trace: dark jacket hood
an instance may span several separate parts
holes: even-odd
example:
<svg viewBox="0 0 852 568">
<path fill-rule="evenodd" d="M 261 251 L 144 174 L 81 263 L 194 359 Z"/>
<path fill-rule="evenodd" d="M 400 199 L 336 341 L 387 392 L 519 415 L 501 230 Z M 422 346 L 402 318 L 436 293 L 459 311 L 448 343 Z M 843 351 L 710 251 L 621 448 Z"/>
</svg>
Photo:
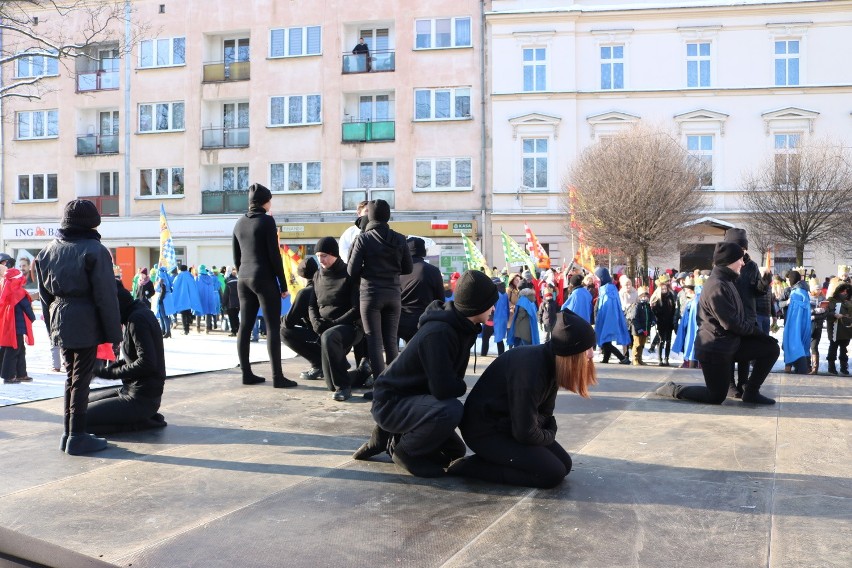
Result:
<svg viewBox="0 0 852 568">
<path fill-rule="evenodd" d="M 600 267 L 595 270 L 595 274 L 600 281 L 601 286 L 611 283 L 612 279 L 608 270 L 604 267 Z"/>
</svg>

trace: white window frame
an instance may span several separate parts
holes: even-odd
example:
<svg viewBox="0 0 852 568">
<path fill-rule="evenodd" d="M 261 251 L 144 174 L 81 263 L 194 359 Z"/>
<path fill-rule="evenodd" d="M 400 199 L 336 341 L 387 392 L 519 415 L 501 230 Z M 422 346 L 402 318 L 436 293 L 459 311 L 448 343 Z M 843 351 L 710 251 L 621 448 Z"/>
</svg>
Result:
<svg viewBox="0 0 852 568">
<path fill-rule="evenodd" d="M 186 36 L 174 36 L 176 37 L 158 38 L 153 38 L 141 41 L 139 46 L 138 69 L 150 69 L 186 66 Z M 168 53 L 168 63 L 158 65 L 160 44 L 163 41 L 167 41 L 168 45 L 167 49 Z M 175 63 L 175 58 L 176 50 L 175 41 L 183 40 L 183 62 Z M 151 44 L 151 65 L 145 65 L 143 61 L 143 51 L 145 44 Z"/>
<path fill-rule="evenodd" d="M 136 199 L 153 199 L 176 198 L 184 198 L 186 190 L 185 167 L 175 167 L 163 167 L 141 168 L 137 169 L 139 177 L 138 176 L 139 185 L 136 194 Z M 151 172 L 149 187 L 152 192 L 156 192 L 156 186 L 155 173 L 162 170 L 167 171 L 168 189 L 167 193 L 160 193 L 142 194 L 142 186 L 141 179 L 144 171 Z M 177 170 L 180 170 L 183 180 L 183 184 L 178 193 L 174 185 L 174 177 Z"/>
<path fill-rule="evenodd" d="M 520 138 L 521 165 L 520 178 L 520 185 L 532 192 L 548 192 L 551 188 L 551 164 L 550 155 L 552 143 L 552 138 L 548 136 L 536 135 L 531 134 Z M 525 184 L 524 162 L 527 158 L 535 160 L 543 157 L 546 161 L 546 167 L 547 171 L 546 180 L 547 186 L 541 187 L 535 185 L 529 186 Z M 535 150 L 531 153 L 527 153 L 524 149 L 524 143 L 528 140 L 545 140 L 547 144 L 547 150 L 541 154 Z M 534 172 L 534 178 L 538 177 Z M 538 166 L 534 166 L 536 171 Z"/>
<path fill-rule="evenodd" d="M 15 132 L 16 140 L 28 140 L 51 139 L 58 138 L 59 134 L 58 109 L 49 109 L 46 110 L 22 111 L 16 112 L 15 127 Z M 41 119 L 43 127 L 44 134 L 40 136 L 32 135 L 35 115 L 41 115 Z M 29 124 L 30 134 L 26 136 L 21 136 L 21 118 L 25 115 L 29 115 Z M 49 134 L 50 117 L 51 113 L 54 115 L 56 130 L 53 134 Z"/>
<path fill-rule="evenodd" d="M 414 162 L 414 171 L 413 192 L 432 192 L 455 191 L 472 191 L 473 187 L 473 175 L 472 166 L 473 160 L 469 157 L 440 157 L 438 158 L 416 158 Z M 444 186 L 437 186 L 437 167 L 439 162 L 450 162 L 450 185 Z M 428 164 L 430 168 L 429 179 L 431 185 L 424 187 L 418 187 L 418 169 L 421 164 L 425 165 Z M 460 162 L 467 162 L 470 182 L 467 186 L 458 185 L 458 167 Z"/>
<path fill-rule="evenodd" d="M 268 127 L 280 127 L 301 126 L 322 125 L 322 95 L 318 93 L 306 95 L 282 95 L 269 97 L 269 114 Z M 302 122 L 290 122 L 290 115 L 289 111 L 290 99 L 301 99 L 302 117 Z M 308 121 L 308 97 L 318 97 L 320 102 L 319 107 L 319 116 L 317 121 Z M 275 122 L 273 107 L 277 99 L 283 100 L 282 115 L 282 122 Z"/>
<path fill-rule="evenodd" d="M 414 42 L 413 49 L 417 51 L 447 49 L 456 49 L 471 48 L 473 45 L 473 19 L 469 16 L 457 16 L 459 17 L 439 18 L 424 18 L 416 19 L 414 23 Z M 437 20 L 450 20 L 450 46 L 436 46 L 436 36 Z M 429 47 L 418 47 L 417 42 L 418 33 L 417 28 L 420 22 L 430 22 Z M 468 20 L 468 35 L 471 43 L 459 45 L 456 32 L 457 21 Z"/>
<path fill-rule="evenodd" d="M 599 86 L 600 90 L 605 92 L 614 91 L 621 91 L 626 89 L 627 85 L 627 42 L 617 42 L 615 43 L 603 43 L 598 45 L 599 71 Z M 610 71 L 611 86 L 608 89 L 603 86 L 603 64 L 611 64 Z M 621 64 L 622 68 L 622 84 L 619 88 L 615 86 L 615 74 L 613 65 Z M 601 51 L 604 48 L 611 48 L 612 57 L 605 60 Z M 622 46 L 622 57 L 618 58 L 614 57 L 614 48 Z"/>
<path fill-rule="evenodd" d="M 17 177 L 18 181 L 16 191 L 14 202 L 17 203 L 50 202 L 58 200 L 58 174 L 54 173 L 46 173 L 44 174 L 19 174 Z M 45 195 L 49 195 L 49 185 L 51 177 L 55 182 L 55 188 L 56 196 L 52 197 L 45 197 L 36 199 L 31 197 L 29 198 L 21 198 L 21 178 L 28 178 L 28 188 L 31 196 L 33 195 L 34 181 L 36 177 L 41 177 Z"/>
<path fill-rule="evenodd" d="M 702 40 L 695 40 L 685 42 L 686 58 L 686 87 L 691 89 L 708 88 L 712 87 L 713 83 L 713 63 L 712 59 L 713 45 L 712 41 Z M 695 63 L 696 67 L 696 78 L 697 82 L 694 86 L 689 84 L 689 69 L 690 63 Z M 704 61 L 708 66 L 708 84 L 704 85 L 701 84 L 701 66 Z M 701 45 L 708 45 L 710 51 L 709 55 L 701 55 Z M 696 45 L 696 55 L 692 56 L 688 54 L 689 45 Z"/>
<path fill-rule="evenodd" d="M 278 162 L 270 163 L 269 173 L 270 191 L 275 194 L 305 194 L 309 193 L 313 194 L 322 192 L 322 163 L 317 160 L 312 161 L 292 162 Z M 300 166 L 302 179 L 302 189 L 289 189 L 291 181 L 290 176 L 291 166 Z M 312 166 L 319 169 L 319 186 L 315 188 L 308 188 L 307 184 L 308 176 L 308 168 Z M 274 179 L 273 169 L 280 166 L 283 170 L 283 178 L 281 187 L 278 187 Z"/>
<path fill-rule="evenodd" d="M 173 101 L 169 102 L 140 103 L 137 108 L 137 134 L 153 134 L 171 132 L 181 132 L 185 131 L 186 121 L 186 106 L 184 101 Z M 168 105 L 168 118 L 169 128 L 165 129 L 157 129 L 157 107 L 161 105 Z M 143 107 L 151 107 L 151 130 L 142 130 L 142 121 Z M 175 115 L 174 108 L 178 104 L 183 106 L 184 113 L 183 116 L 183 125 L 179 128 L 174 128 L 174 119 Z"/>
<path fill-rule="evenodd" d="M 785 155 L 785 177 L 789 183 L 790 156 L 800 154 L 800 149 L 805 137 L 805 132 L 797 130 L 778 130 L 772 132 L 771 139 L 772 143 L 773 161 L 774 167 L 777 168 L 777 162 L 778 156 Z M 785 144 L 783 148 L 777 147 L 777 137 L 785 136 Z M 796 145 L 792 146 L 789 145 L 790 137 L 797 137 Z"/>
<path fill-rule="evenodd" d="M 269 37 L 269 46 L 268 57 L 271 59 L 314 56 L 322 55 L 322 26 L 317 25 L 315 26 L 298 26 L 287 28 L 274 28 L 270 30 Z M 296 29 L 301 30 L 301 43 L 302 53 L 294 54 L 290 54 L 290 33 Z M 318 30 L 320 35 L 319 40 L 319 48 L 317 52 L 308 53 L 308 35 L 309 31 L 314 29 Z M 273 35 L 279 32 L 282 33 L 282 40 L 283 48 L 280 54 L 273 53 L 273 43 L 274 45 Z"/>
<path fill-rule="evenodd" d="M 59 62 L 57 58 L 44 53 L 44 51 L 27 54 L 15 60 L 15 78 L 20 79 L 42 77 L 53 77 L 59 75 Z M 30 73 L 23 76 L 20 72 L 20 66 L 23 61 L 27 61 L 29 69 L 34 69 L 33 61 L 37 58 L 41 58 L 42 69 L 46 72 L 37 75 Z M 52 66 L 54 69 L 50 72 Z"/>
<path fill-rule="evenodd" d="M 121 180 L 121 172 L 112 170 L 107 170 L 103 171 L 98 171 L 97 174 L 98 196 L 117 196 L 119 195 Z M 102 175 L 108 174 L 110 181 L 109 193 L 104 194 L 102 184 Z"/>
<path fill-rule="evenodd" d="M 773 85 L 778 87 L 789 86 L 800 86 L 804 84 L 803 75 L 803 49 L 804 45 L 803 38 L 799 37 L 776 37 L 772 39 L 773 66 L 772 71 L 772 81 Z M 777 83 L 776 68 L 779 60 L 785 61 L 785 83 Z M 790 83 L 790 68 L 789 64 L 792 59 L 796 59 L 798 64 L 798 79 L 796 83 Z M 794 41 L 798 43 L 798 53 L 792 54 L 796 57 L 791 57 L 789 51 L 789 43 Z M 776 53 L 776 45 L 781 42 L 785 43 L 786 52 L 783 54 Z"/>
<path fill-rule="evenodd" d="M 418 122 L 439 121 L 472 120 L 472 113 L 456 117 L 456 101 L 460 96 L 460 92 L 466 91 L 463 96 L 467 95 L 469 108 L 471 104 L 472 91 L 471 87 L 448 87 L 442 88 L 415 89 L 414 106 L 414 121 Z M 435 106 L 436 94 L 445 92 L 450 92 L 450 117 L 435 117 Z M 419 92 L 429 92 L 430 96 L 429 107 L 429 117 L 417 118 L 417 98 Z"/>
<path fill-rule="evenodd" d="M 711 132 L 691 132 L 685 135 L 685 146 L 689 154 L 701 161 L 700 158 L 706 156 L 710 156 L 710 179 L 711 183 L 709 185 L 699 184 L 697 189 L 706 190 L 713 190 L 716 186 L 716 135 Z M 689 148 L 690 138 L 695 138 L 699 148 L 693 150 Z M 711 147 L 710 150 L 701 147 L 705 138 L 709 138 Z"/>
<path fill-rule="evenodd" d="M 523 81 L 522 88 L 522 92 L 543 92 L 547 91 L 547 86 L 549 82 L 549 63 L 547 46 L 536 45 L 534 46 L 523 46 L 522 51 Z M 536 71 L 538 67 L 544 67 L 544 85 L 540 86 L 536 84 Z M 526 71 L 528 67 L 532 69 L 532 88 L 528 90 L 526 83 Z M 527 50 L 533 51 L 533 60 L 528 61 L 524 58 Z M 544 50 L 544 59 L 540 60 L 536 59 L 538 50 Z"/>
<path fill-rule="evenodd" d="M 219 168 L 219 180 L 221 184 L 221 191 L 247 191 L 251 185 L 250 170 L 249 164 L 227 164 L 229 165 L 224 165 Z M 224 174 L 225 170 L 233 170 L 234 188 L 229 190 L 224 187 Z M 239 183 L 239 170 L 244 167 L 247 171 L 246 176 L 246 187 L 242 188 L 238 187 Z"/>
</svg>

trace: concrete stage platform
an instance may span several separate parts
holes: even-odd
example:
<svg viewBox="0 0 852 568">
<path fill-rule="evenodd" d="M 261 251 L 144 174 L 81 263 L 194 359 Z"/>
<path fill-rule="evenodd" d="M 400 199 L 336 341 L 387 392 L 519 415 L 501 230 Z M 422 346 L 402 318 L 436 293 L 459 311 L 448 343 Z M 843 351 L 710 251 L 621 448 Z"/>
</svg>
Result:
<svg viewBox="0 0 852 568">
<path fill-rule="evenodd" d="M 354 462 L 350 456 L 370 433 L 369 404 L 357 397 L 346 403 L 333 402 L 321 381 L 304 382 L 294 390 L 274 390 L 270 384 L 243 387 L 236 369 L 168 380 L 162 411 L 170 425 L 162 431 L 112 436 L 109 450 L 87 457 L 72 457 L 59 452 L 61 400 L 56 399 L 0 408 L 0 566 L 247 567 L 431 567 L 502 566 L 795 567 L 852 566 L 852 454 L 850 450 L 852 377 L 771 375 L 764 392 L 780 401 L 772 408 L 750 408 L 731 400 L 718 408 L 659 398 L 652 391 L 664 379 L 700 383 L 700 371 L 599 364 L 600 384 L 589 401 L 561 391 L 557 402 L 558 439 L 574 457 L 575 469 L 559 488 L 547 491 L 505 487 L 453 478 L 426 480 L 404 475 L 385 455 L 375 462 Z M 284 361 L 287 375 L 294 378 L 306 365 L 300 359 Z M 480 372 L 491 358 L 479 359 Z"/>
</svg>

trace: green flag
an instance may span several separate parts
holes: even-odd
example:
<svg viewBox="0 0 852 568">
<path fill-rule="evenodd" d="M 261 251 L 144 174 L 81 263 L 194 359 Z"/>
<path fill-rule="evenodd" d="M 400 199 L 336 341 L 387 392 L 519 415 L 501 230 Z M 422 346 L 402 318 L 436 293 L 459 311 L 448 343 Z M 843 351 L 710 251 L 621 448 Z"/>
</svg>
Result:
<svg viewBox="0 0 852 568">
<path fill-rule="evenodd" d="M 520 266 L 522 265 L 535 266 L 535 261 L 531 259 L 530 255 L 510 236 L 501 230 L 502 243 L 506 266 Z"/>
<path fill-rule="evenodd" d="M 467 268 L 470 270 L 478 270 L 482 267 L 488 268 L 488 264 L 483 254 L 476 246 L 470 238 L 465 235 L 461 235 L 465 252 Z"/>
</svg>

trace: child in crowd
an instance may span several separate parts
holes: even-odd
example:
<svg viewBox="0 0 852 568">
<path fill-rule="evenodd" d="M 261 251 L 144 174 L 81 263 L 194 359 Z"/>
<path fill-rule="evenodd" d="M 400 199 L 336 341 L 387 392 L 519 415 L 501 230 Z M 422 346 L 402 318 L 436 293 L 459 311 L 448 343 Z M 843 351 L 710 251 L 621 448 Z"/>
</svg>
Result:
<svg viewBox="0 0 852 568">
<path fill-rule="evenodd" d="M 646 365 L 642 359 L 645 344 L 652 328 L 656 325 L 655 317 L 650 305 L 648 288 L 643 286 L 637 289 L 637 302 L 628 308 L 627 318 L 632 338 L 632 364 L 635 366 L 642 366 Z"/>
<path fill-rule="evenodd" d="M 36 319 L 32 309 L 30 296 L 24 288 L 26 277 L 18 268 L 9 268 L 3 276 L 3 284 L 0 293 L 0 357 L 2 361 L 0 368 L 0 376 L 5 384 L 33 381 L 26 373 L 26 355 L 25 342 L 33 346 L 32 322 Z"/>
</svg>

